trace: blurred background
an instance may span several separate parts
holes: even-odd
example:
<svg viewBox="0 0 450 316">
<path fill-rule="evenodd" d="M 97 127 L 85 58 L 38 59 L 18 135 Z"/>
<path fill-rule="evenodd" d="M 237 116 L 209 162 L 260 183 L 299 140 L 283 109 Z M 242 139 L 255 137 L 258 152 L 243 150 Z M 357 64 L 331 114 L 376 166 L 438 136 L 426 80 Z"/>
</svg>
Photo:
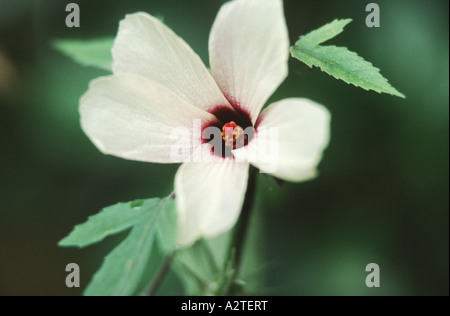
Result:
<svg viewBox="0 0 450 316">
<path fill-rule="evenodd" d="M 285 0 L 285 11 L 292 44 L 300 36 L 336 18 L 350 18 L 354 20 L 339 37 L 332 40 L 335 45 L 346 46 L 379 67 L 392 85 L 407 96 L 407 100 L 362 90 L 336 80 L 317 69 L 310 70 L 298 60 L 290 59 L 290 75 L 269 102 L 288 97 L 306 97 L 326 105 L 332 114 L 332 140 L 320 166 L 320 177 L 314 181 L 298 184 L 287 183 L 281 187 L 272 181 L 270 189 L 261 176 L 245 262 L 245 277 L 249 285 L 248 294 L 263 295 L 449 295 L 448 179 L 449 173 L 449 2 L 416 0 L 339 1 Z M 103 258 L 125 235 L 115 236 L 100 244 L 82 250 L 57 248 L 57 242 L 71 231 L 72 227 L 106 206 L 122 201 L 167 195 L 173 190 L 173 178 L 178 166 L 139 163 L 102 155 L 82 132 L 79 124 L 78 101 L 91 79 L 108 74 L 103 71 L 80 66 L 51 48 L 52 41 L 63 38 L 86 39 L 116 35 L 119 21 L 128 13 L 143 11 L 164 17 L 164 22 L 186 41 L 208 63 L 207 41 L 211 26 L 223 0 L 132 0 L 122 1 L 0 0 L 0 295 L 79 295 L 101 263 Z M 81 269 L 81 289 L 68 289 L 65 285 L 65 265 L 77 262 Z M 371 290 L 365 286 L 366 265 L 373 262 L 379 264 L 381 271 L 381 288 Z M 65 6 L 70 2 L 78 3 L 81 10 L 81 28 L 65 27 Z M 365 7 L 370 2 L 379 3 L 381 10 L 381 28 L 367 28 Z M 171 273 L 158 294 L 183 294 L 182 285 Z"/>
</svg>

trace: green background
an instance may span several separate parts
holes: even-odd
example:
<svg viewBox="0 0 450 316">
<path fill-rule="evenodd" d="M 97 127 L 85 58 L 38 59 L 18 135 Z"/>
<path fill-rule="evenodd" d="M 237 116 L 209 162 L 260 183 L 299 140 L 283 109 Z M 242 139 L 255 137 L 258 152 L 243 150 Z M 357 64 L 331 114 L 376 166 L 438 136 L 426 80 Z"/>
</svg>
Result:
<svg viewBox="0 0 450 316">
<path fill-rule="evenodd" d="M 320 166 L 320 178 L 303 184 L 286 183 L 281 187 L 271 180 L 271 191 L 261 176 L 244 268 L 250 294 L 262 295 L 448 295 L 449 248 L 448 244 L 449 48 L 448 1 L 402 0 L 373 1 L 381 6 L 381 28 L 366 28 L 365 23 L 367 1 L 301 1 L 285 0 L 285 11 L 291 40 L 337 18 L 355 19 L 333 43 L 355 51 L 381 69 L 392 85 L 407 96 L 406 100 L 359 89 L 336 80 L 316 69 L 310 70 L 297 60 L 290 59 L 290 75 L 269 101 L 290 97 L 306 97 L 326 105 L 332 114 L 332 140 Z M 65 266 L 72 262 L 80 264 L 83 289 L 100 265 L 103 257 L 124 235 L 109 238 L 104 243 L 81 250 L 57 248 L 56 243 L 76 225 L 108 204 L 142 198 L 164 196 L 171 192 L 177 166 L 139 163 L 102 155 L 80 130 L 77 99 L 86 91 L 90 80 L 107 72 L 79 66 L 51 48 L 52 40 L 59 38 L 91 38 L 115 35 L 120 20 L 128 13 L 142 11 L 163 16 L 165 23 L 190 44 L 206 63 L 208 34 L 217 12 L 223 2 L 214 0 L 76 1 L 81 7 L 81 29 L 70 29 L 65 26 L 65 5 L 72 1 L 28 0 L 0 0 L 0 295 L 79 295 L 82 290 L 65 288 Z M 379 264 L 381 271 L 381 289 L 370 289 L 365 286 L 365 266 L 372 262 Z M 171 273 L 158 294 L 182 294 L 182 286 Z"/>
</svg>

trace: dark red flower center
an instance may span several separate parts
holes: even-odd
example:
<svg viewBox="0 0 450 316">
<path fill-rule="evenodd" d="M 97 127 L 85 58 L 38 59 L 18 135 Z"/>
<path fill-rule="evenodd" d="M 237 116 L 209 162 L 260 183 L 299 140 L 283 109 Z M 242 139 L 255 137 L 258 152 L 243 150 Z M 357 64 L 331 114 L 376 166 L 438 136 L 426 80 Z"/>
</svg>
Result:
<svg viewBox="0 0 450 316">
<path fill-rule="evenodd" d="M 213 152 L 216 155 L 224 157 L 233 157 L 232 150 L 246 146 L 252 138 L 255 131 L 249 114 L 242 110 L 238 109 L 231 109 L 227 107 L 216 107 L 211 113 L 218 119 L 204 126 L 203 131 L 203 142 L 211 144 Z"/>
</svg>

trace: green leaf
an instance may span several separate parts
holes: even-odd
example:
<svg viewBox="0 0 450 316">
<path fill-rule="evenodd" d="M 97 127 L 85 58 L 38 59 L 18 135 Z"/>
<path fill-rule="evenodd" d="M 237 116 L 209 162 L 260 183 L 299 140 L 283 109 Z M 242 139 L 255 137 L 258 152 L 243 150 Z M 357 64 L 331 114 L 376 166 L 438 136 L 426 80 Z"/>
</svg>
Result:
<svg viewBox="0 0 450 316">
<path fill-rule="evenodd" d="M 140 222 L 147 216 L 148 210 L 158 205 L 160 200 L 161 199 L 150 199 L 145 201 L 141 200 L 125 203 L 119 203 L 115 205 L 104 208 L 101 212 L 93 216 L 89 217 L 88 221 L 82 224 L 75 226 L 74 230 L 69 235 L 59 242 L 58 246 L 67 247 L 73 247 L 73 246 L 81 248 L 94 244 L 101 241 L 108 236 L 115 234 L 127 229 Z"/>
<path fill-rule="evenodd" d="M 150 288 L 152 287 L 155 280 L 155 276 L 159 274 L 167 258 L 167 254 L 164 255 L 161 250 L 157 242 L 153 248 L 149 258 L 146 264 L 146 267 L 139 284 L 134 294 L 136 296 L 148 296 Z M 172 252 L 169 256 L 174 254 Z"/>
<path fill-rule="evenodd" d="M 111 51 L 114 41 L 114 37 L 106 37 L 100 38 L 86 40 L 76 39 L 62 39 L 56 40 L 52 43 L 53 48 L 57 50 L 81 65 L 93 67 L 112 72 L 112 56 Z M 164 24 L 164 16 L 161 14 L 157 14 L 154 16 Z"/>
<path fill-rule="evenodd" d="M 225 273 L 227 273 L 225 264 L 227 252 L 231 231 L 211 239 L 200 239 L 195 244 L 188 248 L 183 248 L 177 251 L 173 264 L 174 271 L 184 286 L 185 295 L 216 295 L 218 290 L 222 285 Z"/>
<path fill-rule="evenodd" d="M 145 200 L 138 200 L 126 203 L 120 203 L 103 209 L 100 213 L 89 218 L 87 222 L 76 226 L 69 236 L 63 239 L 58 245 L 63 246 L 72 246 L 83 247 L 103 240 L 106 236 L 117 233 L 126 229 L 132 227 L 130 234 L 109 254 L 105 258 L 104 262 L 87 287 L 84 294 L 89 296 L 106 295 L 132 295 L 136 293 L 144 275 L 148 269 L 147 265 L 151 261 L 154 265 L 156 260 L 150 260 L 154 252 L 156 240 L 160 246 L 162 255 L 155 258 L 162 258 L 175 249 L 176 217 L 176 212 L 173 199 L 168 198 L 162 199 L 154 198 Z M 156 269 L 151 269 L 154 274 L 158 273 Z"/>
<path fill-rule="evenodd" d="M 158 228 L 157 233 L 157 237 L 158 243 L 161 249 L 164 254 L 168 254 L 172 252 L 176 247 L 176 240 L 177 216 L 174 199 L 168 198 L 165 201 L 165 211 L 161 212 L 157 219 L 158 220 L 157 225 Z"/>
<path fill-rule="evenodd" d="M 295 44 L 297 45 L 301 40 L 301 44 L 305 46 L 316 46 L 328 40 L 333 38 L 342 33 L 346 25 L 352 22 L 352 19 L 345 19 L 341 20 L 336 20 L 323 26 L 320 28 L 309 33 L 305 36 L 301 37 L 302 38 Z"/>
<path fill-rule="evenodd" d="M 89 296 L 105 295 L 108 296 L 118 296 L 133 295 L 138 285 L 145 270 L 147 262 L 151 254 L 156 230 L 156 226 L 151 219 L 152 214 L 147 214 L 146 225 L 136 225 L 126 239 L 109 254 L 106 256 L 103 264 L 99 271 L 95 274 L 92 280 L 86 289 L 84 295 Z"/>
<path fill-rule="evenodd" d="M 214 283 L 219 279 L 219 270 L 215 259 L 210 247 L 208 240 L 201 239 L 188 248 L 183 248 L 179 250 L 175 258 L 174 266 L 174 270 L 183 284 L 187 295 L 212 295 L 215 288 Z"/>
<path fill-rule="evenodd" d="M 106 256 L 103 264 L 99 271 L 95 274 L 92 280 L 86 289 L 84 295 L 89 296 L 105 295 L 112 296 L 123 296 L 135 294 L 140 284 L 150 258 L 154 244 L 155 239 L 159 236 L 166 236 L 175 233 L 176 220 L 174 203 L 172 199 L 168 198 L 164 199 L 151 199 L 143 201 L 141 206 L 136 206 L 146 211 L 145 216 L 136 223 L 128 237 L 108 255 Z M 169 245 L 173 245 L 172 252 L 175 247 L 175 236 L 169 236 L 161 243 L 168 247 L 164 250 L 168 251 Z M 173 244 L 166 241 L 173 240 Z M 169 216 L 165 213 L 171 213 Z"/>
<path fill-rule="evenodd" d="M 389 84 L 387 79 L 380 74 L 380 70 L 353 52 L 344 47 L 328 46 L 321 46 L 320 44 L 336 36 L 341 33 L 346 25 L 352 21 L 351 19 L 345 19 L 343 20 L 336 20 L 300 38 L 291 49 L 291 55 L 301 61 L 305 63 L 311 68 L 315 66 L 336 78 L 367 90 L 372 90 L 381 93 L 386 93 L 400 97 L 405 98 L 405 96 Z"/>
<path fill-rule="evenodd" d="M 89 66 L 94 67 L 111 72 L 112 70 L 112 57 L 111 50 L 114 42 L 114 38 L 110 37 L 102 38 L 88 40 L 66 39 L 56 40 L 52 43 L 54 48 L 83 66 Z"/>
</svg>

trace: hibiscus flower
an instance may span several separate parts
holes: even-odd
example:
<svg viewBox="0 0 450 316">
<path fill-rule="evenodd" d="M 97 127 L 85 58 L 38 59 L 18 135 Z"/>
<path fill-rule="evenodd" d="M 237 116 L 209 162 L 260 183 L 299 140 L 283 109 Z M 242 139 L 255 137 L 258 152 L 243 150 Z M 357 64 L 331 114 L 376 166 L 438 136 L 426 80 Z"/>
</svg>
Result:
<svg viewBox="0 0 450 316">
<path fill-rule="evenodd" d="M 200 237 L 211 237 L 230 230 L 238 219 L 246 191 L 250 164 L 280 179 L 297 182 L 308 180 L 316 176 L 316 169 L 329 140 L 330 114 L 324 107 L 310 100 L 296 98 L 286 99 L 270 105 L 262 112 L 263 105 L 288 75 L 289 39 L 281 0 L 234 0 L 223 5 L 212 27 L 209 42 L 210 72 L 205 66 L 197 54 L 179 37 L 159 20 L 145 13 L 130 14 L 121 22 L 113 48 L 113 75 L 94 80 L 80 102 L 81 123 L 84 131 L 96 146 L 104 153 L 127 159 L 157 163 L 175 163 L 174 153 L 181 147 L 189 153 L 187 161 L 182 164 L 175 177 L 176 206 L 178 214 L 178 245 L 187 247 Z M 181 136 L 173 132 L 181 127 L 188 132 L 188 136 Z M 191 158 L 200 151 L 203 155 L 200 161 Z M 220 132 L 212 137 L 210 131 L 214 128 Z M 267 163 L 275 162 L 275 168 L 267 168 Z M 266 131 L 275 130 L 275 134 Z"/>
</svg>

